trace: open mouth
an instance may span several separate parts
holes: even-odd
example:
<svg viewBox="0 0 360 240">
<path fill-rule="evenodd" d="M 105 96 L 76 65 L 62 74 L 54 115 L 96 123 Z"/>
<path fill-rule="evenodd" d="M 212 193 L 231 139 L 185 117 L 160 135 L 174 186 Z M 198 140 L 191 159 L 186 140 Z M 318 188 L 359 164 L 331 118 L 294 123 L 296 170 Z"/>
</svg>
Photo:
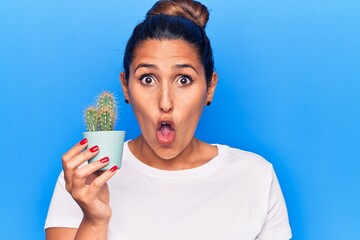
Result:
<svg viewBox="0 0 360 240">
<path fill-rule="evenodd" d="M 160 125 L 160 129 L 163 134 L 165 135 L 169 135 L 172 130 L 172 128 L 171 123 L 167 122 L 162 122 Z"/>
<path fill-rule="evenodd" d="M 172 143 L 175 137 L 175 131 L 173 126 L 174 124 L 168 121 L 162 121 L 161 123 L 160 121 L 159 127 L 157 131 L 157 135 L 158 141 L 162 144 L 168 144 Z"/>
</svg>

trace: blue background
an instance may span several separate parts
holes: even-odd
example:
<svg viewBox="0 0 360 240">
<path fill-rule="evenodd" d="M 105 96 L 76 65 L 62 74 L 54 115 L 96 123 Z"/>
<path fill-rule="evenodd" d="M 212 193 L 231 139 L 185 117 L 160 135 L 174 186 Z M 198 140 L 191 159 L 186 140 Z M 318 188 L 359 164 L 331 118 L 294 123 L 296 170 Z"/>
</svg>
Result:
<svg viewBox="0 0 360 240">
<path fill-rule="evenodd" d="M 356 0 L 293 0 L 262 0 L 223 1 L 205 0 L 205 4 L 212 10 L 207 30 L 213 46 L 219 81 L 213 104 L 205 110 L 196 135 L 209 142 L 222 143 L 258 153 L 272 162 L 279 178 L 288 208 L 294 239 L 318 240 L 323 239 L 355 239 L 359 238 L 360 216 L 359 204 L 360 188 L 360 140 L 360 2 Z M 88 0 L 68 1 L 13 0 L 0 2 L 0 113 L 1 207 L 0 230 L 3 239 L 44 239 L 43 226 L 54 185 L 61 167 L 61 155 L 82 138 L 81 133 L 84 129 L 83 110 L 92 103 L 98 93 L 106 89 L 117 93 L 120 103 L 120 118 L 116 128 L 127 130 L 127 139 L 138 136 L 139 130 L 130 107 L 124 104 L 118 77 L 121 70 L 124 47 L 134 25 L 142 20 L 153 1 L 93 1 Z"/>
</svg>

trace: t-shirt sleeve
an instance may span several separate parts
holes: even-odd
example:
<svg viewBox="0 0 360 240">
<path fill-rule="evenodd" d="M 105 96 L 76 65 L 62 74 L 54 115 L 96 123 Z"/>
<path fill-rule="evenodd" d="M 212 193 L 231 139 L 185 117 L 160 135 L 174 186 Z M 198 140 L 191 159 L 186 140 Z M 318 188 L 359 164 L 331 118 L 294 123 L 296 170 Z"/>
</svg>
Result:
<svg viewBox="0 0 360 240">
<path fill-rule="evenodd" d="M 65 187 L 64 173 L 62 171 L 58 178 L 49 208 L 47 217 L 45 223 L 45 229 L 53 227 L 59 227 L 78 228 L 83 218 L 83 214 L 80 208 Z"/>
<path fill-rule="evenodd" d="M 269 193 L 269 197 L 267 215 L 265 222 L 262 229 L 260 233 L 255 240 L 287 240 L 291 239 L 292 235 L 291 230 L 289 223 L 287 210 L 283 195 L 277 178 L 275 173 L 272 168 L 272 179 Z"/>
</svg>

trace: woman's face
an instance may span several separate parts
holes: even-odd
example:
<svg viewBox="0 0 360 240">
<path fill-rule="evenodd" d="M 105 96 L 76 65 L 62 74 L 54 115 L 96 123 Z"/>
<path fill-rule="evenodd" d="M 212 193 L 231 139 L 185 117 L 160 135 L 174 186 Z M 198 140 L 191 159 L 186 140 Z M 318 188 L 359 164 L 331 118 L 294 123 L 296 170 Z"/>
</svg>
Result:
<svg viewBox="0 0 360 240">
<path fill-rule="evenodd" d="M 217 82 L 217 77 L 215 73 L 213 75 L 212 84 L 207 88 L 204 69 L 197 55 L 197 51 L 188 43 L 182 40 L 149 40 L 144 42 L 136 49 L 133 61 L 130 66 L 128 84 L 126 84 L 124 73 L 120 74 L 125 98 L 129 100 L 139 124 L 144 139 L 147 145 L 155 152 L 157 156 L 163 159 L 172 159 L 179 155 L 193 140 L 194 134 L 204 106 L 207 101 L 211 101 Z"/>
</svg>

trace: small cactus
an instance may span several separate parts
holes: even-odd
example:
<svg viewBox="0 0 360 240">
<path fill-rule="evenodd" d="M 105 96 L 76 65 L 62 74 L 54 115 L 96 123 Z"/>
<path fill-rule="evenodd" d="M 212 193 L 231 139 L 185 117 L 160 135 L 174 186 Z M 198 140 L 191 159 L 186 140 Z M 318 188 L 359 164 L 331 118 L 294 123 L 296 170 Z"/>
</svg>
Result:
<svg viewBox="0 0 360 240">
<path fill-rule="evenodd" d="M 101 131 L 109 131 L 113 130 L 114 126 L 115 119 L 115 115 L 113 111 L 109 106 L 105 106 L 104 108 L 100 108 L 98 111 L 98 116 L 99 126 Z"/>
<path fill-rule="evenodd" d="M 87 131 L 112 131 L 114 128 L 117 113 L 116 110 L 116 103 L 114 95 L 106 91 L 99 95 L 97 104 L 97 108 L 93 106 L 88 107 L 85 111 L 85 119 Z"/>
<path fill-rule="evenodd" d="M 112 111 L 116 112 L 116 102 L 114 96 L 109 92 L 105 91 L 99 96 L 98 101 L 98 109 L 105 109 L 103 108 L 107 107 Z"/>
<path fill-rule="evenodd" d="M 87 131 L 98 131 L 98 122 L 97 109 L 95 107 L 91 106 L 85 110 L 85 120 Z"/>
</svg>

